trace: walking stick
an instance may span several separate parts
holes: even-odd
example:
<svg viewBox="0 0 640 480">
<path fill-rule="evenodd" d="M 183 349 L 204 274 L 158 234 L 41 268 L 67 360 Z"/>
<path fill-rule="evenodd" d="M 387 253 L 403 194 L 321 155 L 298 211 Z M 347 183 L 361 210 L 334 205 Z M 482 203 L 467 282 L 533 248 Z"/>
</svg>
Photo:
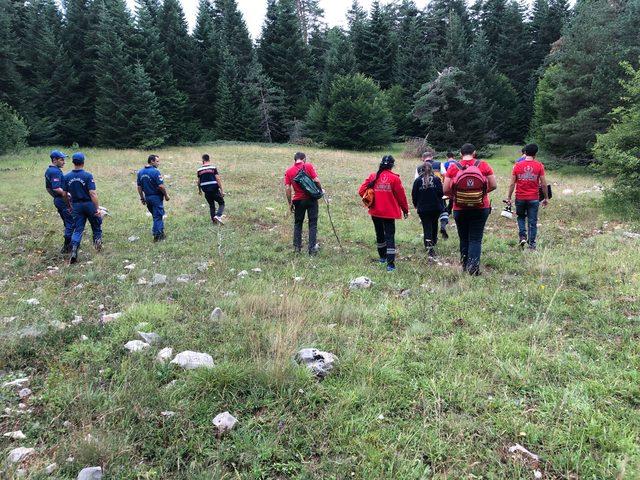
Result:
<svg viewBox="0 0 640 480">
<path fill-rule="evenodd" d="M 339 238 L 333 221 L 331 215 L 330 211 L 329 202 L 326 196 L 322 197 L 324 198 L 326 204 L 328 215 L 332 229 L 338 243 L 339 247 L 341 251 L 344 251 L 341 242 Z"/>
</svg>

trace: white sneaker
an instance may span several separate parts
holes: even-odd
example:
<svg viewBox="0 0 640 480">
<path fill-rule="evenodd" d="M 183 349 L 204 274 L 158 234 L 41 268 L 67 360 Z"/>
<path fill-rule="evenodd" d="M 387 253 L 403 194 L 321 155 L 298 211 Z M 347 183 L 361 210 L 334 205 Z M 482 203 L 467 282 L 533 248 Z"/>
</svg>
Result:
<svg viewBox="0 0 640 480">
<path fill-rule="evenodd" d="M 224 225 L 225 222 L 223 221 L 222 217 L 218 216 L 215 216 L 214 219 L 215 222 L 221 225 Z"/>
</svg>

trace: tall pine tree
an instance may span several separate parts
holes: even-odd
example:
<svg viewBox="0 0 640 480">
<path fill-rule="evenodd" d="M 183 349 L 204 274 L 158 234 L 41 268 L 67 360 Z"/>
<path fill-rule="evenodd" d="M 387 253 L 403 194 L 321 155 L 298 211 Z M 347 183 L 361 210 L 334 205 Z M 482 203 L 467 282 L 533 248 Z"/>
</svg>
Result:
<svg viewBox="0 0 640 480">
<path fill-rule="evenodd" d="M 366 26 L 363 41 L 361 47 L 359 64 L 361 72 L 379 82 L 381 88 L 388 88 L 393 84 L 394 76 L 393 68 L 395 59 L 395 43 L 392 34 L 392 26 L 390 20 L 381 7 L 378 0 L 373 3 L 370 19 Z"/>
</svg>

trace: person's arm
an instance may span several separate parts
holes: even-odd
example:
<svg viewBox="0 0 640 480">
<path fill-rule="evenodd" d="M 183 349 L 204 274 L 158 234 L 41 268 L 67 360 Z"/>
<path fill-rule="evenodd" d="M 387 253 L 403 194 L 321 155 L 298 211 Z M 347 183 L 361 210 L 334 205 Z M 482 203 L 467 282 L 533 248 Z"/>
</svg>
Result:
<svg viewBox="0 0 640 480">
<path fill-rule="evenodd" d="M 546 181 L 546 177 L 544 174 L 540 176 L 540 185 L 543 191 L 544 199 L 542 200 L 542 204 L 543 206 L 547 206 L 549 201 L 548 194 L 548 186 Z"/>
<path fill-rule="evenodd" d="M 400 207 L 404 214 L 404 218 L 407 218 L 409 214 L 409 208 L 404 188 L 400 179 L 396 179 L 398 180 L 393 183 L 393 193 L 395 197 L 398 202 Z"/>
<path fill-rule="evenodd" d="M 314 177 L 316 178 L 313 178 L 314 183 L 316 183 L 316 184 L 320 190 L 324 192 L 324 191 L 321 185 L 320 181 L 318 177 Z"/>
<path fill-rule="evenodd" d="M 138 184 L 137 189 L 139 194 L 140 200 L 143 205 L 146 205 L 146 201 L 142 187 L 139 185 Z"/>
<path fill-rule="evenodd" d="M 285 190 L 287 202 L 290 210 L 293 210 L 292 195 L 292 187 L 289 183 L 285 185 Z"/>
<path fill-rule="evenodd" d="M 453 192 L 452 191 L 452 181 L 451 179 L 448 175 L 445 179 L 443 189 L 444 196 L 445 195 L 449 197 L 452 197 Z"/>
<path fill-rule="evenodd" d="M 419 183 L 417 178 L 414 182 L 412 189 L 411 198 L 412 196 L 412 203 L 415 209 L 416 207 L 417 209 L 417 199 L 419 187 Z"/>
<path fill-rule="evenodd" d="M 497 189 L 497 180 L 495 174 L 490 174 L 492 175 L 487 176 L 487 182 L 488 184 L 487 193 L 489 193 Z"/>
<path fill-rule="evenodd" d="M 198 190 L 198 194 L 200 195 L 202 194 L 201 183 L 201 179 L 199 174 L 198 173 L 196 183 Z"/>
<path fill-rule="evenodd" d="M 371 176 L 369 176 L 361 185 L 358 190 L 358 193 L 361 198 L 363 198 L 362 197 L 368 188 L 368 187 L 371 182 Z"/>
<path fill-rule="evenodd" d="M 215 176 L 215 178 L 218 183 L 220 195 L 224 197 L 223 185 L 222 184 L 219 173 L 218 175 L 217 173 Z"/>
<path fill-rule="evenodd" d="M 164 198 L 165 201 L 169 201 L 170 199 L 164 184 L 160 184 L 159 186 L 158 184 L 158 189 L 162 194 Z"/>
<path fill-rule="evenodd" d="M 92 202 L 96 210 L 95 216 L 101 216 L 99 208 L 100 207 L 98 198 L 97 194 L 95 190 L 89 190 L 89 194 Z"/>
<path fill-rule="evenodd" d="M 517 179 L 516 175 L 512 175 L 511 178 L 510 184 L 508 190 L 507 199 L 506 197 L 506 202 L 510 204 L 511 203 L 511 199 L 515 189 Z"/>
</svg>

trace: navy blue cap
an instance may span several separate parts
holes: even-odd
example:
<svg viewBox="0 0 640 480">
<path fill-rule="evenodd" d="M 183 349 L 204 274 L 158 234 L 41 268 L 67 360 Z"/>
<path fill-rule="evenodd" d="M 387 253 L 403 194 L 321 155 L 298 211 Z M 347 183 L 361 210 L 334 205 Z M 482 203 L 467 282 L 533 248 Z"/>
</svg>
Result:
<svg viewBox="0 0 640 480">
<path fill-rule="evenodd" d="M 58 150 L 53 150 L 52 152 L 51 150 L 50 157 L 51 159 L 62 158 L 67 158 L 68 156 L 62 152 Z"/>
<path fill-rule="evenodd" d="M 83 153 L 79 152 L 72 154 L 72 162 L 75 164 L 84 164 L 85 160 L 85 157 Z"/>
</svg>

